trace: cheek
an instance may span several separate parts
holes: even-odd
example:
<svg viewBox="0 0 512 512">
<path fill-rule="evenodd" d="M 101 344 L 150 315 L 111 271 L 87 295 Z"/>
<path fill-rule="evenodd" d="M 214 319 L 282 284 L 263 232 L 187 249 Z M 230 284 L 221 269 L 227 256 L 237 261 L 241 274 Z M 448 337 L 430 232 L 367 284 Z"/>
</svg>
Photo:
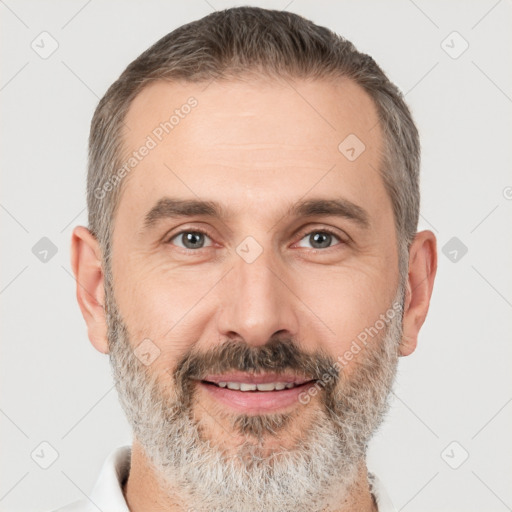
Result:
<svg viewBox="0 0 512 512">
<path fill-rule="evenodd" d="M 390 306 L 389 297 L 392 293 L 390 279 L 383 273 L 358 271 L 345 269 L 337 271 L 330 269 L 321 276 L 310 274 L 301 278 L 299 296 L 312 312 L 309 316 L 313 319 L 311 325 L 315 332 L 310 334 L 335 358 L 344 353 L 364 330 L 374 326 L 381 314 L 385 314 Z"/>
<path fill-rule="evenodd" d="M 116 286 L 116 298 L 120 312 L 129 329 L 134 345 L 147 338 L 158 346 L 163 357 L 159 363 L 164 361 L 167 367 L 174 366 L 177 360 L 183 356 L 200 337 L 204 326 L 205 308 L 212 307 L 206 296 L 218 280 L 213 273 L 200 273 L 190 268 L 177 270 L 165 269 L 160 266 L 154 269 L 134 270 L 118 274 Z"/>
</svg>

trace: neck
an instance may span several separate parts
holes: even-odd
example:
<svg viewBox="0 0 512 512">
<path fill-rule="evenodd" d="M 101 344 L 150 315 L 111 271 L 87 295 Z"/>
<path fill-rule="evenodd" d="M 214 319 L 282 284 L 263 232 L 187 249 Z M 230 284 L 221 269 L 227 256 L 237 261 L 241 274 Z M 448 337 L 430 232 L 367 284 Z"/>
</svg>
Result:
<svg viewBox="0 0 512 512">
<path fill-rule="evenodd" d="M 159 484 L 159 479 L 153 466 L 147 458 L 141 445 L 134 439 L 131 454 L 130 474 L 122 490 L 130 512 L 185 512 L 190 509 L 190 505 L 186 503 L 180 494 L 180 490 L 176 488 L 169 495 L 169 488 L 167 483 L 164 491 Z M 362 462 L 358 472 L 357 480 L 348 494 L 338 508 L 330 510 L 328 512 L 347 512 L 355 510 L 359 512 L 379 512 L 370 491 L 366 464 Z"/>
</svg>

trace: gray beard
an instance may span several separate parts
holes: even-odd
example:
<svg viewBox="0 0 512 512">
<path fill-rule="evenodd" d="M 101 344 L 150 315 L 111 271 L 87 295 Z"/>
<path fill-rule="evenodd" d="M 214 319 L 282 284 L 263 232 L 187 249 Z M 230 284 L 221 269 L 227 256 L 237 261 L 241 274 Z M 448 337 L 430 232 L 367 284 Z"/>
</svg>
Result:
<svg viewBox="0 0 512 512">
<path fill-rule="evenodd" d="M 292 414 L 231 415 L 233 433 L 245 434 L 246 442 L 227 453 L 211 439 L 193 415 L 194 393 L 178 385 L 172 386 L 164 394 L 156 372 L 151 373 L 134 355 L 127 328 L 120 316 L 111 290 L 107 285 L 106 293 L 108 333 L 111 366 L 121 405 L 137 439 L 155 470 L 162 492 L 188 512 L 335 512 L 346 501 L 357 482 L 360 468 L 364 461 L 369 440 L 380 425 L 388 408 L 388 399 L 396 373 L 398 350 L 402 337 L 402 314 L 396 314 L 376 337 L 356 355 L 351 376 L 347 378 L 342 368 L 332 387 L 321 390 L 311 404 L 298 406 Z M 286 432 L 286 426 L 304 411 L 301 407 L 314 407 L 314 417 L 309 428 L 293 447 L 268 453 L 264 448 L 264 437 Z M 393 302 L 403 306 L 403 287 L 400 287 Z M 179 374 L 174 372 L 175 385 Z"/>
</svg>

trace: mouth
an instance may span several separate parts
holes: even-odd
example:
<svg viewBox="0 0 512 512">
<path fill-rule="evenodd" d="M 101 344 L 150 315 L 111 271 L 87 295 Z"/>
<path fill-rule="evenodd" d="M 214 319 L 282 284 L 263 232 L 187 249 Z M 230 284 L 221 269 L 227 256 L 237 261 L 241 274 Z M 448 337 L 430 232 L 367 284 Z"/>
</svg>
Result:
<svg viewBox="0 0 512 512">
<path fill-rule="evenodd" d="M 300 403 L 299 398 L 300 394 L 307 391 L 316 381 L 311 379 L 290 374 L 265 374 L 261 375 L 242 373 L 241 372 L 219 375 L 209 375 L 197 383 L 211 398 L 239 412 L 255 414 L 278 411 Z"/>
</svg>

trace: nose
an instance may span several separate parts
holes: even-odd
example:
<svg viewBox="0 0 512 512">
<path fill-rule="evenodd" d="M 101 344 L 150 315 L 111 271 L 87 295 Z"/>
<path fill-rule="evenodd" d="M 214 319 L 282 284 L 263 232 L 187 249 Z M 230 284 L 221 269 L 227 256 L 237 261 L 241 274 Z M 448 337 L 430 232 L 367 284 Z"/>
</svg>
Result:
<svg viewBox="0 0 512 512">
<path fill-rule="evenodd" d="M 263 345 L 276 335 L 295 338 L 298 334 L 298 319 L 296 305 L 298 301 L 293 292 L 293 283 L 288 274 L 282 266 L 277 266 L 271 254 L 264 251 L 256 260 L 250 263 L 236 256 L 234 263 L 234 267 L 228 274 L 222 285 L 220 301 L 221 305 L 218 320 L 218 328 L 220 336 L 229 339 L 241 339 L 248 344 L 256 346 Z"/>
</svg>

